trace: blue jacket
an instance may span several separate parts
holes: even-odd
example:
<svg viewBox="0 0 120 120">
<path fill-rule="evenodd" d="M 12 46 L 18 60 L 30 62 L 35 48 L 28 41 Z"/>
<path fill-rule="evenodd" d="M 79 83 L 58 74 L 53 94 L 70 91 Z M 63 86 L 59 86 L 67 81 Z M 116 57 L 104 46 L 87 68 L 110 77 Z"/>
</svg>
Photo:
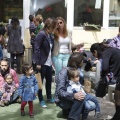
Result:
<svg viewBox="0 0 120 120">
<path fill-rule="evenodd" d="M 22 97 L 22 101 L 32 101 L 37 97 L 34 95 L 38 93 L 38 86 L 37 81 L 34 75 L 31 75 L 30 78 L 29 78 L 24 75 L 20 78 L 20 81 L 18 91 L 18 95 Z"/>
<path fill-rule="evenodd" d="M 39 32 L 35 39 L 35 59 L 36 65 L 44 65 L 44 64 L 47 60 L 50 50 L 50 42 L 49 44 L 50 40 L 53 45 L 53 37 L 52 39 L 51 34 L 49 38 L 48 36 L 45 32 L 44 30 L 43 30 Z"/>
</svg>

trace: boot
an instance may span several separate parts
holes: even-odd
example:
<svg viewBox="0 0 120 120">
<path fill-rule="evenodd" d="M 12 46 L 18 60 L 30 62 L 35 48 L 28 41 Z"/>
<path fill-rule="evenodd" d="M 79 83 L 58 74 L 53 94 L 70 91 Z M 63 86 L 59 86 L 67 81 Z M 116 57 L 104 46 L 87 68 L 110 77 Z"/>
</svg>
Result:
<svg viewBox="0 0 120 120">
<path fill-rule="evenodd" d="M 117 106 L 116 104 L 116 110 L 115 114 L 112 119 L 109 120 L 120 120 L 120 106 Z"/>
</svg>

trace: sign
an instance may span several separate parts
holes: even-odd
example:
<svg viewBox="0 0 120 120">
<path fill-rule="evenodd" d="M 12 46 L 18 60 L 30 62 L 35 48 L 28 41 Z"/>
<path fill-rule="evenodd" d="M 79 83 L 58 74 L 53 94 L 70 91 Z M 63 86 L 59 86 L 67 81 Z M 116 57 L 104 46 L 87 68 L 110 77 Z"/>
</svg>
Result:
<svg viewBox="0 0 120 120">
<path fill-rule="evenodd" d="M 95 7 L 95 9 L 101 9 L 102 0 L 96 0 Z"/>
</svg>

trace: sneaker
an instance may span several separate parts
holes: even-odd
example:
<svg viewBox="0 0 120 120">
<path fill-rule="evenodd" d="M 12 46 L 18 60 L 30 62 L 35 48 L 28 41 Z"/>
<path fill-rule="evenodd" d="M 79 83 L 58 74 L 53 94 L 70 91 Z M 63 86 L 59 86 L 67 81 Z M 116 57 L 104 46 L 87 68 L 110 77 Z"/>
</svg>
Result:
<svg viewBox="0 0 120 120">
<path fill-rule="evenodd" d="M 25 116 L 25 114 L 24 110 L 21 110 L 21 116 Z"/>
<path fill-rule="evenodd" d="M 51 103 L 55 103 L 55 102 L 54 98 L 51 98 L 46 100 Z"/>
<path fill-rule="evenodd" d="M 0 101 L 0 105 L 1 107 L 5 107 L 5 106 L 3 101 Z"/>
<path fill-rule="evenodd" d="M 29 114 L 30 118 L 34 118 L 34 114 L 32 113 Z"/>
<path fill-rule="evenodd" d="M 101 116 L 99 112 L 96 112 L 96 113 L 94 117 L 96 118 L 100 118 Z"/>
<path fill-rule="evenodd" d="M 46 108 L 47 106 L 44 101 L 41 101 L 40 104 L 41 107 Z"/>
</svg>

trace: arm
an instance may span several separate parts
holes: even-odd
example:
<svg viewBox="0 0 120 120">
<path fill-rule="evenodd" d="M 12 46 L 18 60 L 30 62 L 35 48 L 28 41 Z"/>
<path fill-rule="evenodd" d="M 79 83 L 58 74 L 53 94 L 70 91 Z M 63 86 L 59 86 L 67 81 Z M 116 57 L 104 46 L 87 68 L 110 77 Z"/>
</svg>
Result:
<svg viewBox="0 0 120 120">
<path fill-rule="evenodd" d="M 34 77 L 34 87 L 35 95 L 37 95 L 38 91 L 38 83 L 35 76 Z"/>
<path fill-rule="evenodd" d="M 18 94 L 21 98 L 22 96 L 22 95 L 24 87 L 24 79 L 23 75 L 20 79 L 20 83 L 18 89 Z"/>
<path fill-rule="evenodd" d="M 35 43 L 35 53 L 36 65 L 41 65 L 41 61 L 40 63 L 41 59 L 41 48 L 40 48 L 46 37 L 43 32 L 42 32 L 38 33 L 38 35 L 36 36 Z"/>
<path fill-rule="evenodd" d="M 102 68 L 101 77 L 104 77 L 108 74 L 109 70 L 109 62 L 112 55 L 112 52 L 109 50 L 105 50 L 102 55 Z M 109 48 L 108 47 L 108 49 L 109 49 Z"/>
<path fill-rule="evenodd" d="M 17 88 L 19 87 L 19 80 L 17 75 L 15 71 L 16 70 L 10 69 L 10 73 L 13 75 L 13 79 L 15 83 Z"/>
</svg>

